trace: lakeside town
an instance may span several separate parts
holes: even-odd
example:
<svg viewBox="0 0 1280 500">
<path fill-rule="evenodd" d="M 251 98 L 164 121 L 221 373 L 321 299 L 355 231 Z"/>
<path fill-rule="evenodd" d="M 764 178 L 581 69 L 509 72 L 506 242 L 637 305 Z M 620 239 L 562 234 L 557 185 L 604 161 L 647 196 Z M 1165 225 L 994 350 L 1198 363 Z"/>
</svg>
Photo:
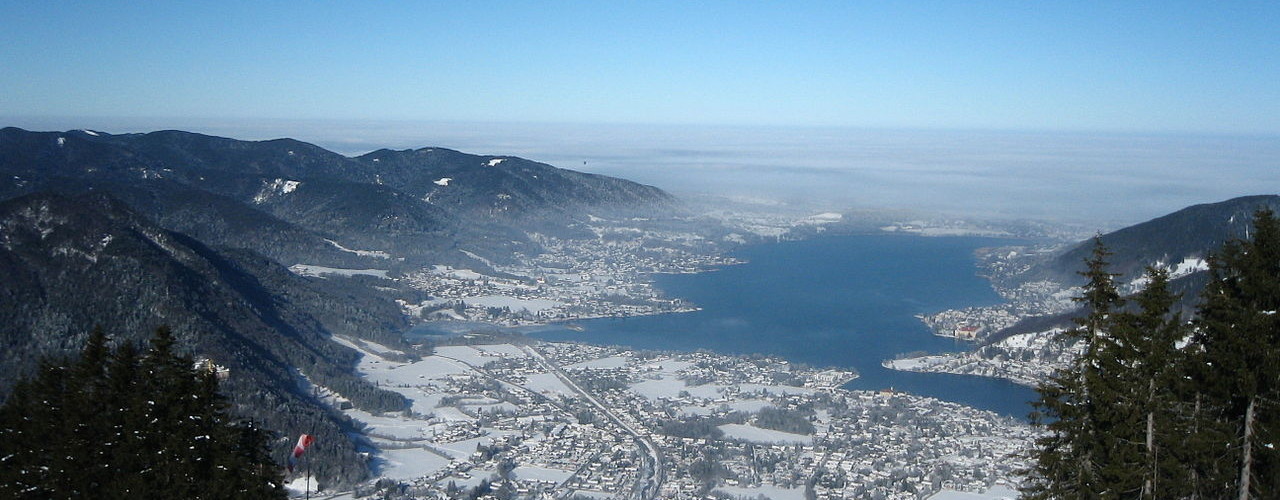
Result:
<svg viewBox="0 0 1280 500">
<path fill-rule="evenodd" d="M 753 498 L 761 496 L 778 499 L 835 498 L 921 499 L 943 491 L 1012 491 L 1035 430 L 1021 421 L 957 404 L 890 391 L 851 391 L 840 388 L 857 375 L 846 371 L 800 367 L 777 358 L 644 351 L 570 343 L 545 343 L 523 338 L 470 334 L 454 338 L 421 358 L 367 341 L 334 338 L 362 353 L 360 374 L 413 400 L 411 411 L 377 415 L 354 409 L 324 388 L 312 388 L 349 416 L 360 429 L 369 459 L 383 479 L 345 495 L 349 497 L 419 498 Z"/>
<path fill-rule="evenodd" d="M 874 225 L 833 212 L 812 213 L 739 203 L 717 208 L 695 217 L 668 219 L 611 219 L 589 216 L 583 226 L 593 237 L 560 237 L 535 233 L 529 235 L 543 250 L 537 255 L 516 254 L 510 263 L 494 263 L 464 250 L 485 271 L 439 265 L 413 271 L 392 279 L 402 286 L 429 297 L 421 301 L 399 301 L 407 315 L 422 321 L 473 321 L 505 326 L 532 325 L 594 318 L 635 316 L 695 311 L 698 306 L 676 297 L 668 297 L 653 285 L 652 275 L 697 273 L 743 263 L 726 252 L 743 244 L 812 238 L 824 234 L 909 234 L 917 236 L 986 236 L 1060 238 L 1074 233 L 1045 226 L 978 225 L 964 220 L 913 219 L 908 223 L 864 214 Z M 978 254 L 980 270 L 1006 302 L 994 306 L 959 309 L 920 317 L 937 334 L 975 340 L 1014 323 L 1019 317 L 1062 310 L 1070 305 L 1070 292 L 1051 282 L 1008 284 L 1002 278 L 1011 275 L 1023 262 L 1051 249 L 1032 247 L 1010 247 Z M 337 275 L 353 271 L 329 270 Z"/>
<path fill-rule="evenodd" d="M 381 479 L 342 496 L 387 498 L 826 498 L 928 499 L 958 492 L 992 499 L 1016 495 L 1017 476 L 1036 431 L 1024 422 L 954 403 L 892 391 L 853 391 L 841 389 L 856 373 L 799 366 L 774 358 L 641 351 L 574 343 L 544 343 L 523 337 L 469 332 L 449 337 L 419 354 L 357 339 L 334 338 L 364 355 L 358 370 L 364 377 L 413 401 L 411 411 L 377 415 L 355 409 L 324 388 L 312 387 L 358 426 L 369 462 Z M 512 326 L 696 310 L 696 304 L 664 296 L 651 280 L 654 273 L 695 273 L 740 263 L 724 251 L 741 243 L 798 237 L 841 222 L 839 213 L 814 216 L 756 217 L 734 227 L 653 221 L 589 219 L 594 238 L 563 238 L 532 234 L 545 252 L 504 263 L 490 262 L 472 254 L 476 269 L 437 265 L 385 279 L 429 297 L 417 302 L 399 301 L 406 314 L 426 322 Z M 1010 311 L 996 308 L 952 311 L 921 319 L 937 333 L 955 335 L 985 316 L 999 319 L 982 326 L 995 329 Z M 1005 297 L 1044 298 L 1041 290 L 1014 290 Z M 1009 260 L 981 259 L 986 272 Z M 1024 300 L 1012 307 L 1036 307 Z"/>
</svg>

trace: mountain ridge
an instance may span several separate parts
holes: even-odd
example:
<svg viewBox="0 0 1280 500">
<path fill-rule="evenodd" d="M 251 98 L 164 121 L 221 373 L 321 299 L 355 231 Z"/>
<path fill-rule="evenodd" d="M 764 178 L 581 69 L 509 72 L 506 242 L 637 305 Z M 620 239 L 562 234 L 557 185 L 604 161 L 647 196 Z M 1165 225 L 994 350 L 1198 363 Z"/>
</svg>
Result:
<svg viewBox="0 0 1280 500">
<path fill-rule="evenodd" d="M 351 158 L 296 139 L 246 141 L 174 130 L 119 135 L 91 131 L 35 132 L 9 127 L 0 130 L 0 200 L 47 189 L 71 194 L 104 189 L 177 231 L 200 232 L 205 224 L 228 225 L 227 232 L 264 235 L 274 232 L 292 232 L 296 241 L 286 246 L 223 238 L 215 243 L 240 245 L 289 264 L 305 263 L 327 265 L 355 265 L 350 256 L 325 251 L 314 242 L 327 239 L 344 241 L 347 245 L 395 253 L 413 264 L 474 262 L 467 252 L 501 263 L 511 252 L 536 253 L 537 246 L 524 235 L 529 228 L 551 233 L 571 231 L 564 221 L 582 218 L 585 211 L 645 214 L 672 209 L 676 200 L 660 189 L 610 177 L 571 171 L 511 156 L 479 156 L 438 147 L 401 151 L 381 150 Z M 255 228 L 251 217 L 179 220 L 170 209 L 160 213 L 142 201 L 169 200 L 167 208 L 183 205 L 190 213 L 192 193 L 223 207 L 220 212 L 244 212 L 244 208 L 231 209 L 232 202 L 269 215 L 268 226 Z"/>
</svg>

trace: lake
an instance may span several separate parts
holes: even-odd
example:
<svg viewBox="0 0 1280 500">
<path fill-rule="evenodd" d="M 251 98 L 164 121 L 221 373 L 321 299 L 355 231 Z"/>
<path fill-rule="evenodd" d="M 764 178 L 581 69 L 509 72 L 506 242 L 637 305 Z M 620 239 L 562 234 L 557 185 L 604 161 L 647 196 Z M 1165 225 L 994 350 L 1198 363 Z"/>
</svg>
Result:
<svg viewBox="0 0 1280 500">
<path fill-rule="evenodd" d="M 1007 240 L 961 237 L 932 238 L 905 236 L 840 236 L 746 247 L 733 254 L 747 263 L 700 274 L 654 276 L 658 287 L 670 296 L 688 299 L 703 309 L 698 312 L 578 321 L 582 332 L 555 325 L 530 329 L 528 333 L 543 340 L 588 342 L 658 350 L 706 350 L 728 354 L 767 354 L 814 366 L 853 368 L 862 376 L 845 387 L 852 389 L 892 389 L 953 401 L 1024 419 L 1031 407 L 1026 403 L 1035 398 L 1034 390 L 1002 380 L 982 377 L 902 372 L 883 369 L 881 361 L 909 351 L 947 352 L 965 350 L 969 344 L 933 335 L 915 315 L 953 308 L 996 304 L 1002 301 L 986 280 L 976 275 L 975 249 L 1011 243 Z"/>
<path fill-rule="evenodd" d="M 619 345 L 642 349 L 689 351 L 701 349 L 727 354 L 766 354 L 817 367 L 854 368 L 861 376 L 845 388 L 877 390 L 887 388 L 952 401 L 1024 419 L 1036 394 L 1032 389 L 999 379 L 972 376 L 902 372 L 882 368 L 881 361 L 914 351 L 936 353 L 968 350 L 971 344 L 933 335 L 915 315 L 956 308 L 996 304 L 1002 300 L 977 273 L 974 250 L 1014 243 L 1008 240 L 967 237 L 924 237 L 889 235 L 827 237 L 745 247 L 732 254 L 748 262 L 699 274 L 655 275 L 656 285 L 671 297 L 685 298 L 703 309 L 696 312 L 624 318 L 610 318 L 576 321 L 581 331 L 558 325 L 518 328 L 522 332 L 543 340 Z M 497 329 L 490 325 L 470 323 L 434 323 L 415 328 L 416 333 L 454 333 L 474 329 Z"/>
</svg>

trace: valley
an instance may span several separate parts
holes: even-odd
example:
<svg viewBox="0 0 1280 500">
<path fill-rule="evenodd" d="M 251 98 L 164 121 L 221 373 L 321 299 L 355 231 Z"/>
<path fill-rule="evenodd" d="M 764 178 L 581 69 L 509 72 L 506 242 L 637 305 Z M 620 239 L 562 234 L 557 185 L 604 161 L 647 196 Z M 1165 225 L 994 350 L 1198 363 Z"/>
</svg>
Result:
<svg viewBox="0 0 1280 500">
<path fill-rule="evenodd" d="M 1 267 L 13 279 L 3 282 L 7 378 L 31 371 L 39 356 L 67 354 L 96 322 L 119 342 L 134 341 L 159 324 L 169 324 L 183 347 L 226 368 L 229 398 L 238 410 L 273 431 L 272 455 L 282 460 L 291 434 L 307 429 L 319 439 L 306 475 L 289 477 L 292 490 L 311 485 L 324 495 L 448 498 L 491 492 L 501 497 L 698 498 L 710 495 L 777 498 L 922 498 L 951 491 L 997 498 L 1017 487 L 1027 448 L 1039 431 L 1022 421 L 1031 387 L 1077 355 L 1055 338 L 1073 312 L 1081 228 L 1028 221 L 990 221 L 898 211 L 779 205 L 732 198 L 678 199 L 656 188 L 505 156 L 473 155 L 441 148 L 382 150 L 350 158 L 293 140 L 241 141 L 176 131 L 116 135 L 90 131 L 40 132 L 0 129 Z M 1106 235 L 1126 292 L 1141 288 L 1141 268 L 1156 264 L 1171 271 L 1177 291 L 1191 298 L 1203 284 L 1206 250 L 1240 233 L 1250 212 L 1276 197 L 1253 197 L 1200 206 Z M 448 335 L 404 335 L 420 329 L 448 331 Z"/>
</svg>

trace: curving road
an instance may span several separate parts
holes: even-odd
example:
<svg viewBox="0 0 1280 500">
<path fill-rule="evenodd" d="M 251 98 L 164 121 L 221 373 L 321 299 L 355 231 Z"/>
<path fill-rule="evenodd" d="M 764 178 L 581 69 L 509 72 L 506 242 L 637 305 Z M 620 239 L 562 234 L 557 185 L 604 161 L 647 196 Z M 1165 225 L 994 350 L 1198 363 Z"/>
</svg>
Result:
<svg viewBox="0 0 1280 500">
<path fill-rule="evenodd" d="M 650 500 L 658 497 L 662 484 L 665 480 L 665 469 L 662 465 L 661 454 L 658 447 L 646 434 L 642 434 L 625 422 L 610 408 L 602 403 L 593 395 L 582 388 L 557 365 L 549 360 L 538 351 L 529 345 L 519 347 L 540 363 L 548 372 L 553 374 L 572 390 L 593 406 L 603 415 L 619 427 L 631 435 L 637 446 L 643 450 L 645 457 L 645 463 L 629 498 L 644 500 Z"/>
</svg>

